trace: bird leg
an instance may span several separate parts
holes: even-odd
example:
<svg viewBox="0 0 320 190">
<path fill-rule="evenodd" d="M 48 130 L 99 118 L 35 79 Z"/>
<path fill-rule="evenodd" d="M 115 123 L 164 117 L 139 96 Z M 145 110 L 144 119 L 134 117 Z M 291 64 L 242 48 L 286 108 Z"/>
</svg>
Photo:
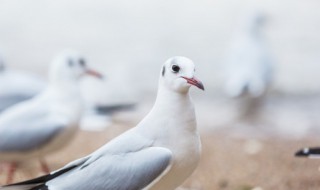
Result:
<svg viewBox="0 0 320 190">
<path fill-rule="evenodd" d="M 39 159 L 40 165 L 41 167 L 41 171 L 45 173 L 45 174 L 49 174 L 50 172 L 50 170 L 45 160 L 43 159 Z"/>
<path fill-rule="evenodd" d="M 0 162 L 0 177 L 4 171 L 5 167 L 5 163 Z M 0 183 L 0 186 L 4 184 Z"/>
<path fill-rule="evenodd" d="M 8 184 L 12 183 L 14 176 L 17 166 L 17 163 L 12 162 L 14 163 L 9 163 L 8 168 L 7 180 L 6 183 Z"/>
<path fill-rule="evenodd" d="M 4 169 L 4 165 L 6 165 L 4 163 L 0 163 L 0 175 L 2 173 Z"/>
</svg>

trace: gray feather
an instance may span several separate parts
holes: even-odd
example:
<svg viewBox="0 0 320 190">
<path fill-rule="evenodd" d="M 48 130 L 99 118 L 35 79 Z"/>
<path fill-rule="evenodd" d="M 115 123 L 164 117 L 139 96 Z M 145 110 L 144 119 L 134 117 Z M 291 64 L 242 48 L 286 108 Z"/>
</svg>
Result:
<svg viewBox="0 0 320 190">
<path fill-rule="evenodd" d="M 50 181 L 47 184 L 49 188 L 74 190 L 83 189 L 98 190 L 102 189 L 123 190 L 136 190 L 141 189 L 147 186 L 163 173 L 170 164 L 172 152 L 164 148 L 153 147 L 141 150 L 137 152 L 130 152 L 125 154 L 105 155 L 96 160 L 83 168 L 80 167 Z"/>
</svg>

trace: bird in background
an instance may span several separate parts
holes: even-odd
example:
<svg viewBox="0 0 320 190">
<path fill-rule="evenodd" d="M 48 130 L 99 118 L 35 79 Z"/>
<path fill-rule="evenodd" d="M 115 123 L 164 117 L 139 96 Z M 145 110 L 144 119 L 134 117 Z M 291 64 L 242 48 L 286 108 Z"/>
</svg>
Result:
<svg viewBox="0 0 320 190">
<path fill-rule="evenodd" d="M 1 112 L 13 105 L 20 102 L 30 99 L 45 89 L 46 83 L 42 78 L 27 72 L 19 71 L 14 70 L 6 68 L 4 59 L 0 55 L 0 112 Z"/>
<path fill-rule="evenodd" d="M 5 67 L 4 59 L 0 55 L 0 112 L 16 104 L 30 99 L 37 95 L 45 89 L 48 84 L 44 79 L 33 74 L 21 71 L 12 70 Z M 81 94 L 82 94 L 85 104 L 86 109 L 85 113 L 82 118 L 80 126 L 86 130 L 101 130 L 108 126 L 108 123 L 111 124 L 111 118 L 113 114 L 123 111 L 129 111 L 134 109 L 136 103 L 122 103 L 110 104 L 100 103 L 98 99 L 98 102 L 95 97 L 100 95 L 94 95 L 97 94 L 103 94 L 100 89 L 106 87 L 105 82 L 107 80 L 92 80 L 84 78 L 91 81 L 91 83 L 80 83 Z M 101 84 L 103 85 L 96 85 Z"/>
<path fill-rule="evenodd" d="M 112 140 L 91 154 L 87 156 L 74 161 L 68 164 L 62 168 L 47 175 L 27 181 L 5 186 L 0 189 L 7 190 L 9 189 L 58 190 L 66 189 L 71 190 L 88 189 L 92 190 L 111 189 L 125 189 L 136 190 L 140 189 L 163 190 L 172 190 L 176 188 L 186 180 L 193 172 L 197 166 L 200 158 L 201 147 L 200 138 L 197 130 L 196 117 L 193 103 L 189 94 L 189 87 L 194 86 L 204 90 L 204 86 L 195 76 L 195 67 L 193 62 L 189 59 L 185 57 L 173 57 L 166 61 L 161 69 L 157 97 L 154 106 L 144 119 L 135 127 L 125 132 Z"/>
<path fill-rule="evenodd" d="M 49 83 L 44 91 L 31 99 L 15 105 L 5 110 L 0 116 L 0 162 L 4 162 L 9 163 L 7 182 L 11 182 L 18 163 L 33 159 L 39 159 L 43 171 L 49 174 L 49 169 L 43 157 L 50 153 L 63 147 L 71 140 L 75 133 L 83 110 L 83 101 L 79 92 L 78 81 L 85 75 L 91 75 L 99 78 L 103 78 L 99 73 L 91 69 L 87 66 L 86 62 L 80 54 L 74 51 L 69 50 L 64 52 L 55 58 L 52 63 L 49 72 Z"/>
<path fill-rule="evenodd" d="M 263 13 L 254 11 L 248 16 L 244 22 L 240 22 L 241 26 L 233 41 L 231 41 L 230 47 L 226 53 L 225 66 L 225 74 L 226 80 L 225 91 L 228 97 L 233 98 L 238 98 L 242 101 L 241 108 L 241 112 L 243 113 L 243 117 L 253 114 L 258 110 L 271 84 L 273 75 L 273 62 L 266 46 L 262 32 L 263 27 L 266 21 L 266 17 Z"/>
<path fill-rule="evenodd" d="M 132 99 L 128 101 L 128 96 L 132 98 L 132 94 L 117 90 L 118 81 L 112 80 L 108 78 L 104 80 L 94 80 L 90 78 L 87 78 L 82 81 L 81 86 L 81 92 L 84 98 L 85 103 L 86 111 L 81 121 L 80 126 L 81 130 L 96 131 L 100 131 L 111 125 L 114 114 L 121 112 L 128 111 L 132 111 L 136 107 L 136 103 Z M 110 96 L 111 93 L 114 96 Z M 110 84 L 113 82 L 115 84 Z"/>
<path fill-rule="evenodd" d="M 320 147 L 308 147 L 310 148 L 305 148 L 298 150 L 295 154 L 296 157 L 300 157 L 315 158 L 319 159 L 320 157 Z"/>
</svg>

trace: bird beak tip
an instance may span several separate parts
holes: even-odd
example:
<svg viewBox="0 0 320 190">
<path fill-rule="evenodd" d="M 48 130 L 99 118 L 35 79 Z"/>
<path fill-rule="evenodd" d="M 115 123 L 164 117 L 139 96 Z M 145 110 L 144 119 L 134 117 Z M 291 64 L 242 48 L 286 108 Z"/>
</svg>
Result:
<svg viewBox="0 0 320 190">
<path fill-rule="evenodd" d="M 202 90 L 205 91 L 204 85 L 203 85 L 201 81 L 197 87 Z"/>
<path fill-rule="evenodd" d="M 90 75 L 102 80 L 105 78 L 104 75 L 103 75 L 100 73 L 94 70 L 88 69 L 87 69 L 85 73 L 85 74 Z"/>
<path fill-rule="evenodd" d="M 201 81 L 194 77 L 193 78 L 181 77 L 184 78 L 186 80 L 187 80 L 188 83 L 195 86 L 204 91 L 205 89 L 203 83 Z"/>
</svg>

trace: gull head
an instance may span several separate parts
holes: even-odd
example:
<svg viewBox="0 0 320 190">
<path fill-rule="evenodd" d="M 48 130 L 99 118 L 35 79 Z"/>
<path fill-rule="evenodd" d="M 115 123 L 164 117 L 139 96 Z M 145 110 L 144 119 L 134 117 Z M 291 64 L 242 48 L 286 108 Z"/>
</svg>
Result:
<svg viewBox="0 0 320 190">
<path fill-rule="evenodd" d="M 160 80 L 164 86 L 174 91 L 183 93 L 188 91 L 191 86 L 195 86 L 202 90 L 204 90 L 204 86 L 203 86 L 202 82 L 195 77 L 195 66 L 193 62 L 193 61 L 188 58 L 180 56 L 176 56 L 169 59 L 164 63 L 163 67 L 162 67 Z"/>
<path fill-rule="evenodd" d="M 86 59 L 79 53 L 75 51 L 71 50 L 68 50 L 63 52 L 55 58 L 51 66 L 50 71 L 50 79 L 53 80 L 72 81 L 76 81 L 82 77 L 86 75 L 90 75 L 99 78 L 103 78 L 102 74 L 88 67 Z"/>
</svg>

